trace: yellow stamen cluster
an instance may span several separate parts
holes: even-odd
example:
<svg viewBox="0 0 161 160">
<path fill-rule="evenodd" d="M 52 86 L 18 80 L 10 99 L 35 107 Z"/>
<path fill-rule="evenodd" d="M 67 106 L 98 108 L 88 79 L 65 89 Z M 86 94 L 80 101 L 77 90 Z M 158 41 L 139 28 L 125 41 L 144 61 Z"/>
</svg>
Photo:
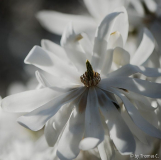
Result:
<svg viewBox="0 0 161 160">
<path fill-rule="evenodd" d="M 81 76 L 80 77 L 81 82 L 87 87 L 95 86 L 99 83 L 101 79 L 100 74 L 94 71 L 93 70 L 93 69 L 89 61 L 87 59 L 86 64 L 87 71 Z"/>
</svg>

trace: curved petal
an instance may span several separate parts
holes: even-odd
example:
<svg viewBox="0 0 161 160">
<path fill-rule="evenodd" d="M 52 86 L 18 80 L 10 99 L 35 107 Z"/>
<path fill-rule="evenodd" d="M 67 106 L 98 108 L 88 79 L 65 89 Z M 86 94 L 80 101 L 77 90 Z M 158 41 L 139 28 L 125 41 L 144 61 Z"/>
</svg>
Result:
<svg viewBox="0 0 161 160">
<path fill-rule="evenodd" d="M 59 109 L 60 109 L 62 105 L 70 102 L 77 98 L 80 95 L 85 91 L 85 89 L 84 87 L 82 88 L 75 89 L 57 97 L 53 99 L 49 102 L 44 105 L 43 105 L 37 109 L 25 115 L 18 118 L 18 123 L 19 123 L 25 127 L 30 129 L 34 131 L 40 130 L 49 119 L 56 114 Z"/>
<path fill-rule="evenodd" d="M 112 139 L 116 147 L 120 153 L 125 155 L 127 154 L 134 153 L 135 149 L 135 141 L 133 136 L 131 132 L 126 124 L 122 118 L 120 114 L 114 105 L 108 99 L 108 98 L 104 92 L 99 89 L 97 89 L 97 94 L 99 94 L 99 102 L 100 108 L 105 119 L 105 121 L 108 127 L 111 139 Z"/>
<path fill-rule="evenodd" d="M 90 87 L 89 90 L 88 94 L 87 103 L 85 114 L 85 137 L 81 142 L 80 141 L 79 148 L 83 150 L 88 150 L 94 148 L 103 141 L 104 137 L 104 132 L 100 117 L 98 102 L 98 99 L 96 91 L 94 87 Z"/>
<path fill-rule="evenodd" d="M 46 52 L 45 50 L 38 46 L 36 46 L 32 48 L 32 49 L 25 59 L 25 63 L 28 64 L 32 64 L 41 69 L 53 75 L 58 75 L 62 77 L 64 77 L 71 80 L 72 81 L 76 83 L 80 83 L 79 76 L 80 76 L 76 69 L 69 65 L 65 62 L 50 52 Z"/>
<path fill-rule="evenodd" d="M 119 31 L 117 30 L 113 31 L 113 29 L 114 23 L 117 17 L 121 14 L 123 14 L 123 12 L 121 11 L 119 12 L 114 12 L 109 14 L 103 19 L 101 23 L 98 27 L 96 33 L 96 37 L 101 40 L 106 40 L 108 43 L 109 37 L 110 39 L 110 34 L 116 31 Z"/>
<path fill-rule="evenodd" d="M 108 92 L 109 91 L 115 94 L 122 100 L 127 111 L 134 123 L 143 131 L 147 134 L 153 137 L 160 138 L 161 140 L 161 131 L 156 128 L 148 122 L 142 117 L 138 111 L 133 105 L 126 97 L 124 94 L 120 93 L 117 89 L 113 88 L 108 88 Z"/>
<path fill-rule="evenodd" d="M 126 43 L 128 35 L 129 27 L 128 15 L 126 9 L 122 6 L 114 10 L 114 12 L 121 12 L 124 14 L 120 14 L 116 19 L 115 22 L 111 31 L 112 31 L 111 33 L 118 31 L 121 35 L 123 40 L 123 47 Z"/>
<path fill-rule="evenodd" d="M 131 62 L 130 63 L 134 65 L 142 65 L 142 63 L 144 63 L 149 57 L 152 53 L 155 47 L 155 43 L 154 38 L 150 31 L 148 29 L 144 28 L 142 41 L 141 42 L 137 50 L 134 55 L 131 59 Z"/>
<path fill-rule="evenodd" d="M 63 133 L 58 145 L 58 149 L 57 154 L 60 159 L 73 159 L 77 157 L 80 151 L 79 146 L 79 144 L 82 138 L 83 138 L 84 130 L 85 112 L 81 112 L 79 111 L 79 107 L 82 103 L 82 101 L 85 102 L 85 103 L 82 104 L 86 106 L 86 100 L 87 98 L 86 94 L 83 94 L 82 97 L 78 98 L 75 103 L 75 109 L 74 109 L 72 114 Z"/>
<path fill-rule="evenodd" d="M 124 66 L 123 66 L 115 71 L 112 72 L 107 75 L 108 77 L 111 76 L 109 77 L 116 76 L 128 76 L 132 75 L 136 73 L 140 73 L 148 77 L 156 77 L 161 76 L 161 69 L 159 68 L 149 68 L 142 66 L 137 66 L 129 64 L 128 64 Z"/>
<path fill-rule="evenodd" d="M 77 33 L 79 33 L 83 31 L 89 31 L 90 29 L 94 30 L 96 28 L 96 24 L 92 17 L 76 15 L 62 13 L 54 11 L 48 11 L 44 10 L 37 13 L 36 17 L 39 21 L 42 26 L 48 30 L 53 33 L 60 34 L 60 36 L 63 32 L 65 28 L 66 24 L 67 24 L 72 21 L 72 22 L 75 27 Z"/>
<path fill-rule="evenodd" d="M 154 98 L 161 98 L 161 84 L 157 83 L 149 82 L 144 80 L 136 79 L 138 78 L 121 77 L 112 77 L 110 78 L 102 79 L 97 86 L 98 86 L 103 89 L 106 89 L 108 87 L 115 87 L 124 89 L 129 90 L 136 93 L 149 97 Z"/>
<path fill-rule="evenodd" d="M 70 60 L 68 59 L 65 51 L 62 47 L 55 43 L 49 40 L 43 39 L 42 41 L 41 39 L 41 44 L 42 48 L 54 54 L 60 58 L 61 59 L 65 60 L 67 62 Z"/>
<path fill-rule="evenodd" d="M 1 103 L 2 108 L 6 111 L 11 112 L 28 112 L 32 111 L 37 108 L 45 104 L 50 101 L 59 94 L 58 92 L 53 90 L 54 89 L 48 88 L 42 88 L 44 89 L 33 90 L 20 93 L 9 96 L 3 99 Z"/>
<path fill-rule="evenodd" d="M 97 29 L 96 34 L 95 40 L 94 43 L 93 54 L 92 61 L 92 65 L 94 65 L 94 69 L 99 71 L 101 68 L 102 64 L 102 60 L 103 60 L 106 53 L 107 46 L 107 42 L 109 42 L 110 35 L 116 32 L 117 30 L 122 36 L 123 40 L 123 44 L 125 44 L 127 38 L 128 32 L 128 22 L 127 15 L 126 11 L 124 7 L 119 7 L 116 11 L 106 16 L 101 23 Z"/>
<path fill-rule="evenodd" d="M 53 147 L 58 139 L 58 138 L 60 134 L 63 129 L 63 128 L 67 122 L 74 106 L 73 107 L 73 103 L 69 103 L 71 104 L 66 104 L 63 106 L 62 107 L 56 114 L 57 115 L 55 115 L 46 123 L 44 132 L 46 140 L 49 146 Z"/>
</svg>

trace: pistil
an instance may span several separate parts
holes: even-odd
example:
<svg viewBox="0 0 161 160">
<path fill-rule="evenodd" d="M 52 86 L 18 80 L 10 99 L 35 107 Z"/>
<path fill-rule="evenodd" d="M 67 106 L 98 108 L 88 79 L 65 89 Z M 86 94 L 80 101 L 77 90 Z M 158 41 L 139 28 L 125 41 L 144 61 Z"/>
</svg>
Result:
<svg viewBox="0 0 161 160">
<path fill-rule="evenodd" d="M 101 79 L 100 74 L 94 71 L 92 67 L 92 66 L 88 60 L 86 62 L 86 66 L 87 70 L 80 78 L 81 82 L 87 87 L 95 86 L 99 83 Z"/>
</svg>

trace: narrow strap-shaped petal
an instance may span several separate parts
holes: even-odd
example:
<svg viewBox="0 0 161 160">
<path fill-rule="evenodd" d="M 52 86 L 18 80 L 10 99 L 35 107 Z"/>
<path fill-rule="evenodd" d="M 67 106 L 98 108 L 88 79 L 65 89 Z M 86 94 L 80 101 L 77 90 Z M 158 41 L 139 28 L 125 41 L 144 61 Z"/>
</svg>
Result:
<svg viewBox="0 0 161 160">
<path fill-rule="evenodd" d="M 128 15 L 126 10 L 122 5 L 120 8 L 120 6 L 113 11 L 115 12 L 122 12 L 122 14 L 121 14 L 116 18 L 115 22 L 111 31 L 112 31 L 111 33 L 118 31 L 121 35 L 122 37 L 123 42 L 123 46 L 125 45 L 127 40 L 129 27 Z"/>
<path fill-rule="evenodd" d="M 127 111 L 134 123 L 143 131 L 147 134 L 153 137 L 160 138 L 161 140 L 161 131 L 156 128 L 148 122 L 141 116 L 139 112 L 135 107 L 128 99 L 124 94 L 119 92 L 117 89 L 113 88 L 108 88 L 107 90 L 115 94 L 122 100 Z"/>
<path fill-rule="evenodd" d="M 102 63 L 101 61 L 102 65 L 101 74 L 106 75 L 110 72 L 112 63 L 113 61 L 113 49 L 111 49 L 107 50 L 107 54 L 106 52 L 104 59 L 102 59 Z"/>
<path fill-rule="evenodd" d="M 114 105 L 108 99 L 108 98 L 104 92 L 103 90 L 97 89 L 97 94 L 99 94 L 99 100 L 100 108 L 105 119 L 105 121 L 108 127 L 111 138 L 113 141 L 116 147 L 120 153 L 125 155 L 127 154 L 134 153 L 135 149 L 135 141 L 133 136 L 131 132 L 126 124 L 122 118 L 120 114 Z"/>
<path fill-rule="evenodd" d="M 105 89 L 109 87 L 113 87 L 125 89 L 148 97 L 155 98 L 161 98 L 161 84 L 152 82 L 150 82 L 143 80 L 135 78 L 123 77 L 112 77 L 110 78 L 102 79 L 98 85 L 100 88 Z"/>
<path fill-rule="evenodd" d="M 135 135 L 137 139 L 141 142 L 147 145 L 148 145 L 148 137 L 146 133 L 145 133 L 136 125 L 135 124 L 131 118 L 130 117 L 126 110 L 127 109 L 123 109 L 121 112 L 121 115 L 124 120 L 132 133 L 133 133 L 134 137 Z"/>
<path fill-rule="evenodd" d="M 104 132 L 100 117 L 98 102 L 98 99 L 96 91 L 94 87 L 90 87 L 89 90 L 88 94 L 87 103 L 85 114 L 85 135 L 84 139 L 80 142 L 79 148 L 83 150 L 88 150 L 94 148 L 103 141 L 104 137 Z"/>
<path fill-rule="evenodd" d="M 150 31 L 146 28 L 144 28 L 142 41 L 141 42 L 137 50 L 134 55 L 131 59 L 131 62 L 130 63 L 134 65 L 142 65 L 149 57 L 152 53 L 155 47 L 155 43 L 154 38 Z"/>
<path fill-rule="evenodd" d="M 48 88 L 42 88 L 44 89 L 33 90 L 20 93 L 12 95 L 11 95 L 7 97 L 2 100 L 2 104 L 1 105 L 4 110 L 10 112 L 30 112 L 35 109 L 45 104 L 50 101 L 55 97 L 60 94 L 59 92 L 52 90 L 54 89 Z"/>
<path fill-rule="evenodd" d="M 120 92 L 124 94 L 127 98 L 132 100 L 137 104 L 139 105 L 137 105 L 138 109 L 145 111 L 148 111 L 146 110 L 150 111 L 154 111 L 154 109 L 156 108 L 152 107 L 150 100 L 148 98 L 141 95 L 137 94 L 133 92 L 127 91 L 129 92 L 127 92 L 123 90 L 119 89 Z"/>
<path fill-rule="evenodd" d="M 103 58 L 105 55 L 107 51 L 107 43 L 104 39 L 100 39 L 97 37 L 95 37 L 93 49 L 93 53 L 92 57 L 91 62 L 92 65 L 94 70 L 98 72 L 100 72 L 101 68 L 102 68 L 102 64 L 104 59 Z"/>
<path fill-rule="evenodd" d="M 77 33 L 79 33 L 86 30 L 89 30 L 90 27 L 93 32 L 96 27 L 96 24 L 92 17 L 77 15 L 67 14 L 54 11 L 50 11 L 44 10 L 45 11 L 40 11 L 36 16 L 42 26 L 48 30 L 53 33 L 60 34 L 60 35 L 62 34 L 64 30 L 66 25 L 71 21 L 75 27 Z"/>
<path fill-rule="evenodd" d="M 84 105 L 86 106 L 87 97 L 86 94 L 82 93 L 84 94 L 80 97 L 79 96 L 75 102 L 75 109 L 74 109 L 70 118 L 67 124 L 60 140 L 58 145 L 58 149 L 57 154 L 60 159 L 73 159 L 77 157 L 80 151 L 79 146 L 79 144 L 81 140 L 83 137 L 84 131 L 85 113 L 86 112 L 81 112 L 79 111 L 79 107 L 80 105 Z M 85 91 L 88 93 L 88 90 Z M 81 102 L 83 101 L 84 103 Z"/>
<path fill-rule="evenodd" d="M 77 98 L 77 97 L 85 91 L 85 88 L 83 87 L 81 88 L 75 89 L 57 97 L 53 99 L 49 102 L 44 105 L 43 105 L 37 109 L 25 115 L 18 118 L 18 122 L 25 127 L 35 131 L 40 130 L 51 117 L 54 116 L 61 107 L 62 105 L 70 102 Z"/>
<path fill-rule="evenodd" d="M 80 83 L 79 76 L 80 76 L 76 69 L 72 66 L 68 64 L 59 58 L 55 55 L 50 52 L 45 51 L 44 49 L 38 46 L 34 46 L 28 55 L 25 59 L 25 63 L 30 64 L 32 64 L 41 69 L 53 75 L 61 76 L 61 78 L 65 78 L 71 80 L 71 81 L 76 83 Z"/>
<path fill-rule="evenodd" d="M 44 132 L 46 140 L 49 146 L 53 147 L 58 139 L 59 136 L 63 129 L 63 128 L 67 122 L 70 115 L 74 106 L 73 103 L 68 103 L 70 104 L 65 104 L 50 120 L 46 123 Z"/>
<path fill-rule="evenodd" d="M 93 46 L 93 45 L 88 36 L 86 33 L 81 33 L 82 39 L 79 40 L 79 44 L 80 44 L 82 48 L 85 53 L 86 56 L 89 61 L 91 61 Z"/>
<path fill-rule="evenodd" d="M 136 73 L 140 73 L 148 77 L 156 77 L 161 76 L 161 69 L 159 68 L 150 68 L 142 66 L 137 66 L 129 64 L 128 64 L 124 66 L 123 66 L 115 71 L 112 72 L 107 75 L 108 77 L 111 76 L 109 77 L 116 76 L 128 76 L 132 75 Z"/>
<path fill-rule="evenodd" d="M 125 43 L 127 38 L 128 32 L 128 21 L 126 9 L 124 7 L 120 7 L 116 9 L 115 12 L 108 14 L 103 20 L 99 26 L 96 33 L 96 37 L 100 38 L 98 39 L 106 40 L 108 43 L 109 38 L 111 33 L 118 31 L 122 36 L 124 45 Z"/>
</svg>

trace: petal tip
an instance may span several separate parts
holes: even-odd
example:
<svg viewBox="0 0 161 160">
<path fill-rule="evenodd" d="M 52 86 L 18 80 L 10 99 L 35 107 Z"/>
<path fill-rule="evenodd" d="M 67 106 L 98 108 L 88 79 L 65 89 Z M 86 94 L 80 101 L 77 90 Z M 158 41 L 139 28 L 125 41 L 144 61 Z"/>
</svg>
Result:
<svg viewBox="0 0 161 160">
<path fill-rule="evenodd" d="M 100 142 L 100 140 L 96 138 L 88 137 L 90 138 L 86 138 L 81 141 L 79 145 L 79 148 L 82 150 L 87 150 L 92 149 L 96 147 L 97 147 Z"/>
</svg>

